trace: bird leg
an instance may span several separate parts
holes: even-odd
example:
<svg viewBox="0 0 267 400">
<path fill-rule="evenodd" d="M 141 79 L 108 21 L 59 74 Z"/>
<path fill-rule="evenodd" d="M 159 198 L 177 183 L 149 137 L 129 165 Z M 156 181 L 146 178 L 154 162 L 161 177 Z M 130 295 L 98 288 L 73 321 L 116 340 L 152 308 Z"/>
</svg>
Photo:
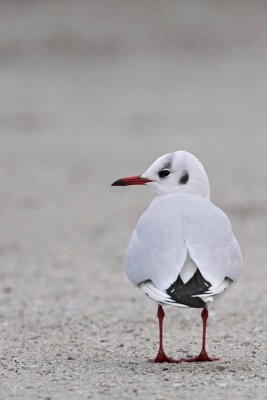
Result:
<svg viewBox="0 0 267 400">
<path fill-rule="evenodd" d="M 163 346 L 163 321 L 165 314 L 162 306 L 160 305 L 158 305 L 158 310 L 157 314 L 159 323 L 159 348 L 158 353 L 155 359 L 153 359 L 149 360 L 149 361 L 157 363 L 165 363 L 163 362 L 172 363 L 176 363 L 181 361 L 177 360 L 177 361 L 167 356 L 164 351 Z"/>
<path fill-rule="evenodd" d="M 203 323 L 203 329 L 202 348 L 200 353 L 198 356 L 189 358 L 182 359 L 179 361 L 184 362 L 199 362 L 212 361 L 216 361 L 220 359 L 218 358 L 212 358 L 208 356 L 206 349 L 206 331 L 208 316 L 208 311 L 207 307 L 204 307 L 201 314 L 202 319 Z"/>
</svg>

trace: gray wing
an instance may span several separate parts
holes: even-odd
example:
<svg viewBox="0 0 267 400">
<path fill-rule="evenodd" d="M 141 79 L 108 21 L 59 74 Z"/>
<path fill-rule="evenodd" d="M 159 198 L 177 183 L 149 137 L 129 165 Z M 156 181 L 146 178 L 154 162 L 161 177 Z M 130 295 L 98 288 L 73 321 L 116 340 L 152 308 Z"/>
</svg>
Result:
<svg viewBox="0 0 267 400">
<path fill-rule="evenodd" d="M 176 194 L 172 194 L 155 198 L 148 209 L 141 217 L 130 241 L 126 253 L 126 273 L 131 282 L 139 287 L 156 300 L 166 303 L 177 303 L 177 298 L 171 292 L 175 283 L 181 293 L 182 284 L 187 285 L 187 291 L 192 299 L 195 295 L 205 300 L 210 300 L 212 296 L 219 294 L 227 288 L 229 282 L 236 281 L 240 276 L 242 265 L 242 258 L 239 246 L 232 232 L 231 225 L 226 215 L 210 202 L 197 196 Z"/>
</svg>

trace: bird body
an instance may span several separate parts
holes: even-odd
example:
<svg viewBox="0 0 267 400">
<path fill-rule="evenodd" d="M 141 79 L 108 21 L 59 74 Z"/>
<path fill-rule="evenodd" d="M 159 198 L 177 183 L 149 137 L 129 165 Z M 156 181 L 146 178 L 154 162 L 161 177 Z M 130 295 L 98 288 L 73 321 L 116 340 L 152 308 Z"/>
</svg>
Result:
<svg viewBox="0 0 267 400">
<path fill-rule="evenodd" d="M 217 360 L 208 356 L 205 348 L 206 338 L 206 327 L 208 316 L 208 305 L 223 295 L 231 285 L 239 279 L 242 268 L 242 257 L 239 245 L 232 231 L 231 223 L 225 213 L 210 201 L 210 189 L 208 177 L 203 166 L 195 156 L 185 151 L 177 151 L 160 157 L 150 166 L 144 174 L 120 179 L 111 185 L 115 186 L 138 185 L 147 185 L 157 194 L 146 211 L 141 216 L 131 238 L 126 251 L 125 268 L 129 280 L 152 299 L 159 303 L 158 312 L 160 335 L 160 346 L 155 362 L 208 361 Z M 170 305 L 183 308 L 202 308 L 203 331 L 202 350 L 197 357 L 175 360 L 166 356 L 163 350 L 163 323 L 164 313 L 162 305 Z"/>
<path fill-rule="evenodd" d="M 169 304 L 175 306 L 189 306 L 187 297 L 191 297 L 190 307 L 203 307 L 207 302 L 211 302 L 239 278 L 242 266 L 242 259 L 239 246 L 233 234 L 230 222 L 225 213 L 208 200 L 199 196 L 190 194 L 181 194 L 175 192 L 164 196 L 157 196 L 139 220 L 128 246 L 126 253 L 126 273 L 129 279 L 135 286 L 139 286 L 149 297 L 164 304 Z M 188 284 L 197 272 L 204 288 L 199 292 L 194 280 Z M 187 285 L 183 291 L 183 298 L 179 299 L 179 282 L 181 292 L 182 284 Z M 174 297 L 169 289 L 172 285 L 173 293 L 178 292 Z"/>
</svg>

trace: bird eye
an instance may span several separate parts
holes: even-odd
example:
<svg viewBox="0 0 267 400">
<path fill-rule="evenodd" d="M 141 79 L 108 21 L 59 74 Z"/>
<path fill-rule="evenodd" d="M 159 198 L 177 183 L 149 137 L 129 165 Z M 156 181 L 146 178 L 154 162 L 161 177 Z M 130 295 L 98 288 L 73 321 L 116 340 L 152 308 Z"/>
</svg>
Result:
<svg viewBox="0 0 267 400">
<path fill-rule="evenodd" d="M 167 177 L 170 173 L 171 172 L 167 169 L 162 169 L 158 174 L 160 178 L 162 178 Z"/>
</svg>

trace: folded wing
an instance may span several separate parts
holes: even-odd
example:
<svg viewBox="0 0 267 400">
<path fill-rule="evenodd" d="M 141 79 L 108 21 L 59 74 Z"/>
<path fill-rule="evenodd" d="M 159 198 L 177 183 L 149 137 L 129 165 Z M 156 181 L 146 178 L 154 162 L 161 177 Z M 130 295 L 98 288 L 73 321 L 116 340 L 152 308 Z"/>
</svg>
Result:
<svg viewBox="0 0 267 400">
<path fill-rule="evenodd" d="M 230 283 L 238 279 L 242 268 L 242 258 L 239 246 L 232 232 L 231 224 L 224 213 L 207 200 L 197 196 L 176 194 L 171 194 L 155 198 L 148 209 L 141 217 L 129 243 L 126 254 L 126 272 L 131 282 L 139 287 L 155 300 L 160 302 L 179 306 L 200 307 L 207 301 L 212 301 L 214 296 L 221 294 L 229 287 Z"/>
</svg>

